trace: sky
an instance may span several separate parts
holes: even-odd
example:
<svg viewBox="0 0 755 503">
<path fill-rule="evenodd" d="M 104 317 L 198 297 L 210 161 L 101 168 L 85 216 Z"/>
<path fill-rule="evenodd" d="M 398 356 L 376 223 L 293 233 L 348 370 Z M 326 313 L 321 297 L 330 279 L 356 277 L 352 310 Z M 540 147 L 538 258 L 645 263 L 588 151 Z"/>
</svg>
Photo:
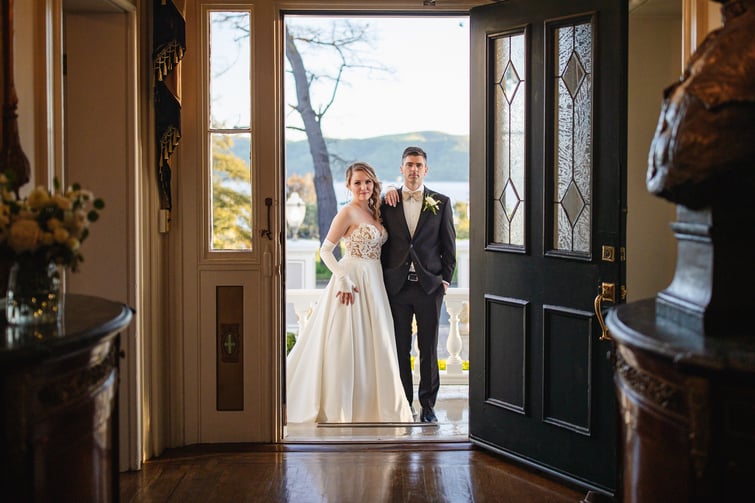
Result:
<svg viewBox="0 0 755 503">
<path fill-rule="evenodd" d="M 353 20 L 370 25 L 370 35 L 375 41 L 360 52 L 359 59 L 366 63 L 377 63 L 391 71 L 348 70 L 338 91 L 334 103 L 322 120 L 323 134 L 329 138 L 363 138 L 416 131 L 438 131 L 452 134 L 467 135 L 469 131 L 469 25 L 467 17 L 394 17 L 360 17 Z M 308 69 L 335 68 L 335 62 L 320 53 L 308 52 L 301 48 L 304 64 Z M 317 26 L 331 26 L 331 19 L 297 16 L 286 18 L 287 22 Z M 312 88 L 313 104 L 322 103 L 329 97 L 330 89 Z M 287 73 L 286 103 L 296 102 L 291 73 Z M 286 135 L 288 140 L 304 140 L 304 133 L 287 129 Z M 293 124 L 301 124 L 297 115 L 289 113 L 286 120 Z"/>
</svg>

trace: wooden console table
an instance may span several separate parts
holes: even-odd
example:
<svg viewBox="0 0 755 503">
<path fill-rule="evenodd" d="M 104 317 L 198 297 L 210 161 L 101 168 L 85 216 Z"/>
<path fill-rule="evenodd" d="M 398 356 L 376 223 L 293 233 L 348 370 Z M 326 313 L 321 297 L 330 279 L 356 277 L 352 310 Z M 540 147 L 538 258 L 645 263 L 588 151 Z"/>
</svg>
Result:
<svg viewBox="0 0 755 503">
<path fill-rule="evenodd" d="M 58 325 L 22 328 L 7 325 L 4 314 L 0 314 L 0 484 L 3 499 L 9 501 L 81 501 L 94 502 L 117 501 L 119 497 L 118 476 L 118 372 L 120 352 L 120 332 L 128 326 L 133 316 L 131 309 L 126 305 L 95 297 L 69 294 L 65 296 L 63 321 Z"/>
<path fill-rule="evenodd" d="M 755 487 L 752 482 L 755 474 L 755 341 L 751 334 L 706 337 L 673 324 L 656 321 L 656 306 L 654 298 L 614 307 L 605 320 L 616 343 L 616 366 L 615 377 L 622 418 L 623 486 L 622 503 L 740 501 L 755 501 Z"/>
</svg>

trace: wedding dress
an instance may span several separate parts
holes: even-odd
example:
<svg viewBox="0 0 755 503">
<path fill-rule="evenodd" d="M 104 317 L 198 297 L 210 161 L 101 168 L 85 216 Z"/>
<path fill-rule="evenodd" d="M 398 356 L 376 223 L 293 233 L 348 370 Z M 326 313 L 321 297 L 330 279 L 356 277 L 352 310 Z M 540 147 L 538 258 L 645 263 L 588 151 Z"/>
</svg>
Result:
<svg viewBox="0 0 755 503">
<path fill-rule="evenodd" d="M 289 423 L 312 422 L 413 422 L 411 410 L 405 396 L 399 375 L 392 317 L 384 283 L 380 259 L 381 246 L 387 239 L 387 233 L 368 223 L 362 223 L 348 237 L 344 237 L 345 255 L 338 264 L 358 289 L 353 305 L 342 304 L 336 294 L 339 289 L 335 273 L 325 288 L 287 358 L 287 419 Z"/>
</svg>

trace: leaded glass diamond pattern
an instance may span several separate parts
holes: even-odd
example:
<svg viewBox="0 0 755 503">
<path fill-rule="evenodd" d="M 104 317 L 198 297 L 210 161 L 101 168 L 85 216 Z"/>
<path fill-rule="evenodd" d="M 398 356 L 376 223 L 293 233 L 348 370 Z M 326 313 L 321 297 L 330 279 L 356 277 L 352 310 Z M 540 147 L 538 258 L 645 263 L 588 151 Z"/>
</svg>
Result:
<svg viewBox="0 0 755 503">
<path fill-rule="evenodd" d="M 584 200 L 576 184 L 571 182 L 561 202 L 561 204 L 569 220 L 572 227 L 575 225 L 577 220 L 585 205 Z"/>
<path fill-rule="evenodd" d="M 585 78 L 586 72 L 576 53 L 572 52 L 567 64 L 561 77 L 572 98 L 575 98 L 581 85 Z"/>
<path fill-rule="evenodd" d="M 583 256 L 590 253 L 592 232 L 591 203 L 593 140 L 592 136 L 593 112 L 593 79 L 592 66 L 594 46 L 593 39 L 593 25 L 589 22 L 570 25 L 561 23 L 553 31 L 552 43 L 548 49 L 552 51 L 553 71 L 553 87 L 551 92 L 553 107 L 553 176 L 554 198 L 552 207 L 555 213 L 552 219 L 553 248 L 562 253 L 571 253 Z"/>
<path fill-rule="evenodd" d="M 499 83 L 503 91 L 505 97 L 508 103 L 511 104 L 521 81 L 512 61 L 509 60 L 504 71 L 501 79 Z"/>
<path fill-rule="evenodd" d="M 492 216 L 491 242 L 507 247 L 520 249 L 524 247 L 525 215 L 526 124 L 526 41 L 523 33 L 520 33 L 491 38 L 491 53 L 493 57 L 490 80 L 493 118 L 491 139 L 492 143 L 493 175 L 490 205 Z"/>
<path fill-rule="evenodd" d="M 508 220 L 511 221 L 514 219 L 514 215 L 521 201 L 513 182 L 509 179 L 506 184 L 505 188 L 501 197 L 501 202 L 505 213 Z"/>
</svg>

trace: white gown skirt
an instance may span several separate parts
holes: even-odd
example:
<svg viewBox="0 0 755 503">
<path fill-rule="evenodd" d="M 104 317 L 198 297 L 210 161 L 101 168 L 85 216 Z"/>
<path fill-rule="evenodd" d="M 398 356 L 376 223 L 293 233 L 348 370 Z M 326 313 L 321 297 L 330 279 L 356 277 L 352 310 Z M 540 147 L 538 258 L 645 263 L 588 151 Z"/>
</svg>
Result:
<svg viewBox="0 0 755 503">
<path fill-rule="evenodd" d="M 354 304 L 344 306 L 336 296 L 336 282 L 332 279 L 324 290 L 287 358 L 287 384 L 286 391 L 287 421 L 291 423 L 314 422 L 411 422 L 413 418 L 399 377 L 393 323 L 379 260 L 346 257 L 340 261 L 359 290 Z"/>
</svg>

